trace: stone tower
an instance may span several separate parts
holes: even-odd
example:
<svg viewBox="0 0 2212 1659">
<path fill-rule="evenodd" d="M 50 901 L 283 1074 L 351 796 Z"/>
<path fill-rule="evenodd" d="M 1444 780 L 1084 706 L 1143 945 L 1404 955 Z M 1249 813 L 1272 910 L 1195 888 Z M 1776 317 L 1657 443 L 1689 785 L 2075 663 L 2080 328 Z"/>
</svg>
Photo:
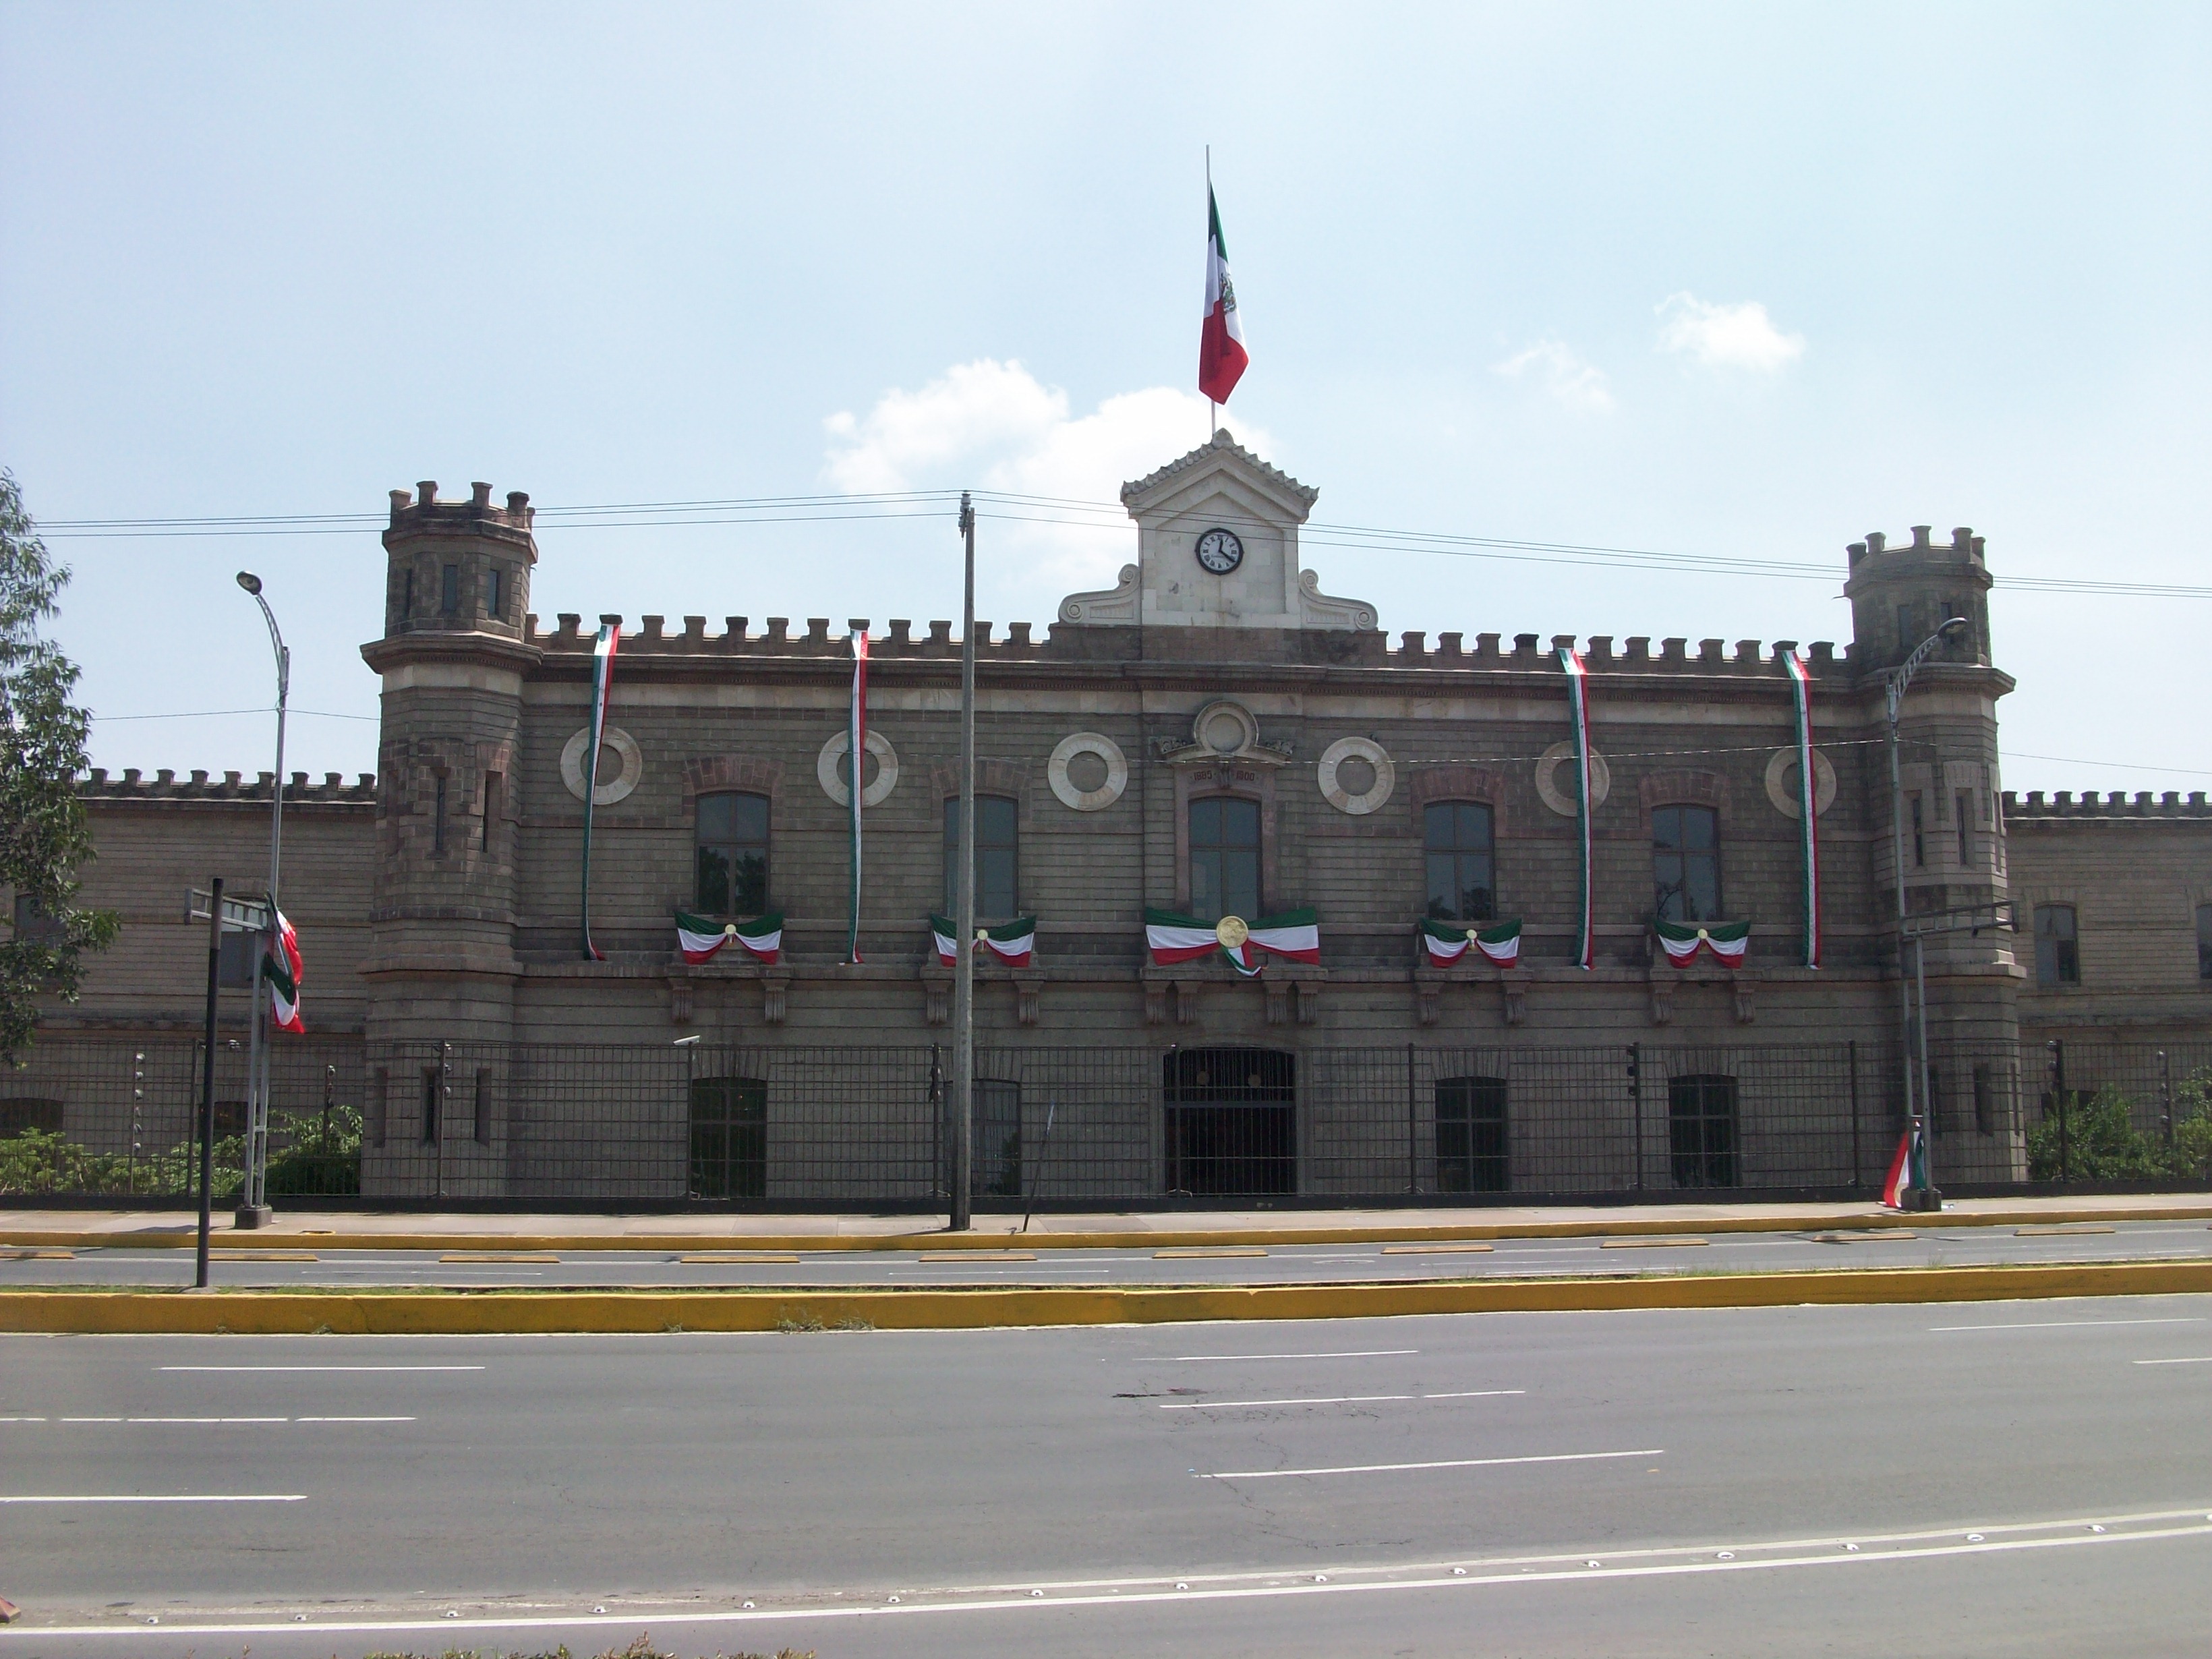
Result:
<svg viewBox="0 0 2212 1659">
<path fill-rule="evenodd" d="M 1921 925 L 1947 915 L 1956 921 L 2005 896 L 2007 858 L 1997 749 L 1996 702 L 2015 683 L 1992 665 L 1987 598 L 1991 583 L 1981 538 L 1962 526 L 1941 545 L 1922 525 L 1907 544 L 1892 547 L 1880 532 L 1850 546 L 1845 594 L 1854 611 L 1853 661 L 1862 678 L 1870 732 L 1883 731 L 1883 695 L 1891 672 L 1950 617 L 1964 617 L 1970 625 L 1961 640 L 1940 647 L 1917 672 L 1901 704 L 1899 730 L 1905 886 L 1908 918 Z M 1942 1132 L 1972 1127 L 2002 1092 L 2002 1079 L 1981 1075 L 1988 1065 L 1975 1060 L 2016 1041 L 2015 936 L 1985 926 L 1932 933 L 1925 939 L 1929 1055 L 1936 1074 L 1932 1099 L 1939 1127 L 1938 1180 L 1946 1179 Z M 1867 819 L 1880 828 L 1872 853 L 1878 911 L 1868 921 L 1887 933 L 1895 926 L 1892 820 L 1887 758 L 1866 770 L 1876 793 Z M 2012 1170 L 1977 1162 L 1980 1135 L 1954 1133 L 1949 1139 L 1948 1179 L 2007 1179 Z M 2016 955 L 2032 957 L 2032 945 L 2021 942 Z"/>
<path fill-rule="evenodd" d="M 469 501 L 439 501 L 435 482 L 422 483 L 414 496 L 394 489 L 383 541 L 388 558 L 384 635 L 362 650 L 382 681 L 373 945 L 365 972 L 372 988 L 368 1033 L 373 1054 L 378 1045 L 502 1041 L 511 1036 L 516 919 L 514 790 L 525 678 L 542 653 L 526 639 L 531 575 L 536 556 L 528 496 L 515 491 L 495 507 L 489 483 L 475 483 Z"/>
</svg>

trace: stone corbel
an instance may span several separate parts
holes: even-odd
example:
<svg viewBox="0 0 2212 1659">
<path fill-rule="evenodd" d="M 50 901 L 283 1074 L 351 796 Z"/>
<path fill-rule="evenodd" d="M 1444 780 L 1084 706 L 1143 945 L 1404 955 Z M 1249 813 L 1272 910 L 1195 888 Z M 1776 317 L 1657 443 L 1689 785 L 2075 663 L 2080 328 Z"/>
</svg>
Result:
<svg viewBox="0 0 2212 1659">
<path fill-rule="evenodd" d="M 1299 1024 L 1310 1026 L 1317 1023 L 1319 998 L 1322 987 L 1322 981 L 1317 976 L 1300 978 L 1294 981 L 1296 994 L 1296 1018 Z"/>
<path fill-rule="evenodd" d="M 1016 1009 L 1018 1024 L 1026 1026 L 1034 1026 L 1041 1024 L 1040 995 L 1048 976 L 1042 970 L 1032 969 L 1015 969 L 1011 975 L 1016 994 Z"/>
<path fill-rule="evenodd" d="M 765 1024 L 779 1025 L 785 1023 L 787 1007 L 787 993 L 790 982 L 789 975 L 784 974 L 771 973 L 763 975 L 761 981 L 763 994 L 763 1018 Z"/>
<path fill-rule="evenodd" d="M 925 990 L 925 1017 L 927 1024 L 940 1027 L 949 1022 L 949 1004 L 953 978 L 951 971 L 940 966 L 933 965 L 922 968 L 920 976 Z"/>
<path fill-rule="evenodd" d="M 1499 975 L 1504 1023 L 1509 1026 L 1516 1027 L 1524 1022 L 1526 990 L 1532 975 L 1527 969 L 1516 968 L 1504 971 Z"/>
<path fill-rule="evenodd" d="M 1143 986 L 1146 1009 L 1145 1018 L 1147 1025 L 1158 1025 L 1166 1023 L 1168 1017 L 1167 1002 L 1170 984 L 1165 981 L 1146 980 Z"/>
<path fill-rule="evenodd" d="M 671 1024 L 679 1026 L 690 1024 L 693 1016 L 693 976 L 688 973 L 672 972 L 668 977 L 669 1006 Z"/>
<path fill-rule="evenodd" d="M 1293 987 L 1290 982 L 1273 978 L 1263 978 L 1262 984 L 1265 999 L 1265 1015 L 1267 1024 L 1277 1025 L 1287 1024 L 1291 1017 L 1291 1004 Z"/>
<path fill-rule="evenodd" d="M 1443 976 L 1429 969 L 1416 968 L 1413 972 L 1413 988 L 1417 1020 L 1421 1025 L 1432 1026 L 1438 1023 L 1440 994 L 1444 982 Z"/>
<path fill-rule="evenodd" d="M 1673 971 L 1655 965 L 1650 972 L 1650 1017 L 1653 1025 L 1665 1025 L 1671 1023 L 1674 995 L 1680 976 Z"/>
<path fill-rule="evenodd" d="M 1756 1016 L 1753 999 L 1755 975 L 1739 971 L 1729 977 L 1736 1023 L 1747 1024 L 1753 1023 Z"/>
<path fill-rule="evenodd" d="M 1189 1024 L 1194 1020 L 1196 1012 L 1197 986 L 1194 981 L 1177 980 L 1174 983 L 1176 1023 L 1180 1025 Z"/>
</svg>

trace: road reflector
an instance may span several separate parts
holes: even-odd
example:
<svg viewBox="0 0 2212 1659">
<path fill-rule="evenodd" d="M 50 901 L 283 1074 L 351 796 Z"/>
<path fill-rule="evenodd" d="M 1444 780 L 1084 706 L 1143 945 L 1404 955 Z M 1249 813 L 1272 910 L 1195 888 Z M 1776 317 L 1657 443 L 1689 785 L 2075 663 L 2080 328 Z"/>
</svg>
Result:
<svg viewBox="0 0 2212 1659">
<path fill-rule="evenodd" d="M 557 1255 L 547 1253 L 520 1253 L 465 1252 L 444 1254 L 440 1258 L 441 1263 L 482 1263 L 501 1264 L 521 1263 L 557 1263 L 562 1260 Z"/>
<path fill-rule="evenodd" d="M 1702 1237 L 1661 1235 L 1634 1237 L 1601 1241 L 1601 1249 L 1681 1248 L 1707 1246 L 1711 1241 Z"/>
<path fill-rule="evenodd" d="M 1215 1247 L 1173 1248 L 1156 1250 L 1153 1254 L 1154 1260 L 1186 1259 L 1266 1257 L 1269 1253 L 1265 1248 L 1258 1246 L 1222 1246 Z"/>
<path fill-rule="evenodd" d="M 2081 1224 L 2056 1224 L 2025 1225 L 2015 1229 L 2015 1237 L 2070 1236 L 2083 1235 L 2112 1234 L 2116 1232 L 2116 1228 L 2111 1225 Z"/>
<path fill-rule="evenodd" d="M 1382 1246 L 1382 1253 L 1385 1255 L 1419 1255 L 1472 1253 L 1488 1253 L 1494 1250 L 1494 1246 L 1487 1243 L 1450 1242 L 1418 1244 L 1391 1244 Z"/>
<path fill-rule="evenodd" d="M 795 1253 L 732 1251 L 728 1252 L 705 1252 L 682 1255 L 678 1259 L 681 1263 L 710 1265 L 796 1265 L 801 1258 Z"/>
</svg>

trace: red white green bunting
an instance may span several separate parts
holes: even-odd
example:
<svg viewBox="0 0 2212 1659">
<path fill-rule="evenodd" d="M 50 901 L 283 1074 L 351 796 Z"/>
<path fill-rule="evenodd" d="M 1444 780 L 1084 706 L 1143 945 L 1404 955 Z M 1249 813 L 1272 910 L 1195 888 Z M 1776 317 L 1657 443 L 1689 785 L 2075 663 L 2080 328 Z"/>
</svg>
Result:
<svg viewBox="0 0 2212 1659">
<path fill-rule="evenodd" d="M 1908 1125 L 1899 1141 L 1882 1189 L 1881 1203 L 1893 1209 L 1903 1209 L 1903 1194 L 1908 1189 L 1927 1186 L 1925 1148 L 1920 1123 L 1917 1119 Z"/>
<path fill-rule="evenodd" d="M 1747 951 L 1750 922 L 1717 923 L 1701 927 L 1687 927 L 1655 919 L 1653 927 L 1670 962 L 1677 967 L 1687 965 L 1701 950 L 1709 950 L 1722 964 L 1733 968 L 1743 963 Z"/>
<path fill-rule="evenodd" d="M 781 912 L 765 915 L 749 921 L 719 922 L 678 910 L 674 914 L 680 950 L 686 962 L 696 965 L 708 962 L 732 941 L 762 963 L 773 963 L 779 961 L 783 919 Z"/>
<path fill-rule="evenodd" d="M 854 672 L 848 718 L 849 909 L 848 963 L 858 963 L 862 960 L 859 945 L 862 868 L 862 802 L 866 732 L 866 675 L 868 659 L 868 635 L 865 628 L 853 631 Z"/>
<path fill-rule="evenodd" d="M 590 927 L 590 891 L 593 817 L 599 759 L 605 732 L 612 667 L 621 631 L 619 622 L 603 623 L 594 650 L 593 677 L 584 810 L 580 910 L 582 941 L 586 958 L 596 961 L 605 959 L 592 941 Z"/>
<path fill-rule="evenodd" d="M 1036 923 L 1036 917 L 1025 917 L 996 927 L 978 928 L 973 948 L 987 949 L 1012 966 L 1024 967 L 1031 964 Z M 948 918 L 933 913 L 929 920 L 939 964 L 948 967 L 957 964 L 958 927 Z"/>
<path fill-rule="evenodd" d="M 1571 647 L 1561 647 L 1559 655 L 1569 684 L 1575 743 L 1574 753 L 1579 866 L 1579 913 L 1576 964 L 1586 969 L 1594 967 L 1593 842 L 1590 802 L 1591 773 L 1586 668 L 1578 653 Z"/>
<path fill-rule="evenodd" d="M 1819 861 L 1816 824 L 1818 793 L 1812 745 L 1809 672 L 1794 649 L 1784 655 L 1792 689 L 1800 782 L 1803 908 L 1802 925 L 1806 967 L 1819 969 L 1821 945 L 1819 909 Z"/>
<path fill-rule="evenodd" d="M 270 1023 L 274 1028 L 303 1035 L 305 1029 L 300 1009 L 300 986 L 303 973 L 303 964 L 293 925 L 278 910 L 272 936 L 265 940 L 262 976 L 270 989 L 271 1002 Z"/>
<path fill-rule="evenodd" d="M 1308 908 L 1248 922 L 1231 915 L 1214 923 L 1150 908 L 1146 912 L 1147 942 L 1154 965 L 1169 966 L 1201 958 L 1218 950 L 1240 975 L 1253 978 L 1262 971 L 1261 954 L 1271 954 L 1302 963 L 1319 963 L 1319 939 L 1316 911 Z"/>
<path fill-rule="evenodd" d="M 1425 919 L 1418 926 L 1431 965 L 1443 966 L 1462 960 L 1471 946 L 1494 964 L 1509 968 L 1517 963 L 1523 924 L 1518 919 L 1494 924 L 1487 928 L 1468 928 Z"/>
</svg>

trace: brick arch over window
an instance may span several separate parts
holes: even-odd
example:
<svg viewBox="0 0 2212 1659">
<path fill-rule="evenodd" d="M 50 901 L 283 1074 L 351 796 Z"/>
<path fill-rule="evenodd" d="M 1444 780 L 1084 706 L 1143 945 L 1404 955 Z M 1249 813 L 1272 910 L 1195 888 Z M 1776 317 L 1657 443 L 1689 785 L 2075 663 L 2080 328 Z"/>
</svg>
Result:
<svg viewBox="0 0 2212 1659">
<path fill-rule="evenodd" d="M 1492 808 L 1494 838 L 1502 840 L 1510 834 L 1508 785 L 1505 773 L 1501 768 L 1461 763 L 1411 767 L 1407 793 L 1414 825 L 1418 831 L 1425 806 L 1439 800 L 1464 800 L 1483 803 Z"/>
<path fill-rule="evenodd" d="M 1022 822 L 1026 825 L 1030 815 L 1030 766 L 1027 763 L 978 757 L 976 763 L 976 794 L 1015 799 Z M 931 769 L 932 793 L 939 799 L 957 796 L 960 789 L 960 769 L 957 760 L 933 763 Z"/>
<path fill-rule="evenodd" d="M 687 816 L 694 812 L 700 794 L 733 791 L 767 796 L 773 805 L 778 801 L 784 768 L 781 762 L 764 757 L 732 754 L 688 758 L 684 763 L 683 810 Z"/>
<path fill-rule="evenodd" d="M 1647 840 L 1651 834 L 1653 809 L 1662 806 L 1694 805 L 1713 808 L 1718 830 L 1725 835 L 1731 827 L 1730 792 L 1728 778 L 1718 773 L 1702 769 L 1683 769 L 1648 775 L 1638 785 L 1643 834 Z"/>
</svg>

